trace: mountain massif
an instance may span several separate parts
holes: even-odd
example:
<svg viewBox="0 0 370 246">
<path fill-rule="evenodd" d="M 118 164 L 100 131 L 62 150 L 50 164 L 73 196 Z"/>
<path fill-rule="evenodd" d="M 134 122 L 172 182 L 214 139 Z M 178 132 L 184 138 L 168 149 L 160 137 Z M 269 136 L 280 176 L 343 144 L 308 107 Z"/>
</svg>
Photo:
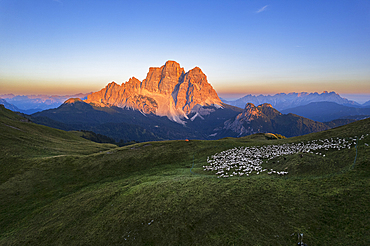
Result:
<svg viewBox="0 0 370 246">
<path fill-rule="evenodd" d="M 151 67 L 145 79 L 141 81 L 133 77 L 127 82 L 119 85 L 114 82 L 110 83 L 103 89 L 97 92 L 88 95 L 86 102 L 101 107 L 114 106 L 138 110 L 146 114 L 154 114 L 158 116 L 166 116 L 175 122 L 182 123 L 189 119 L 189 114 L 194 112 L 200 115 L 209 113 L 199 108 L 203 106 L 214 106 L 216 109 L 222 107 L 222 103 L 216 92 L 208 82 L 206 76 L 200 68 L 196 67 L 185 73 L 184 69 L 176 61 L 167 61 L 162 67 Z"/>
</svg>

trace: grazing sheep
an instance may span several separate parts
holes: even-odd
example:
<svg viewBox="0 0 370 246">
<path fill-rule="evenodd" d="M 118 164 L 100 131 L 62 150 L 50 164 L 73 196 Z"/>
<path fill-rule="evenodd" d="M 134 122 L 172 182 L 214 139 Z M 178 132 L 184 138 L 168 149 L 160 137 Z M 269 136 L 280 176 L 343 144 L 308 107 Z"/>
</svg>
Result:
<svg viewBox="0 0 370 246">
<path fill-rule="evenodd" d="M 331 138 L 322 140 L 315 140 L 309 141 L 305 144 L 304 142 L 278 145 L 271 145 L 234 148 L 217 153 L 207 158 L 208 166 L 203 166 L 204 171 L 217 171 L 216 174 L 223 178 L 241 175 L 249 176 L 255 170 L 257 175 L 267 171 L 267 169 L 262 169 L 263 159 L 266 159 L 266 163 L 271 160 L 280 156 L 284 156 L 284 160 L 286 160 L 286 156 L 300 153 L 300 157 L 303 158 L 303 153 L 311 154 L 315 154 L 319 156 L 325 157 L 326 155 L 322 153 L 323 150 L 327 151 L 331 149 L 351 149 L 351 145 L 355 145 L 358 138 L 349 138 L 350 140 L 336 138 L 336 139 Z M 285 175 L 289 173 L 285 171 L 278 172 L 272 169 L 267 173 L 270 175 L 272 174 Z M 362 135 L 360 139 L 361 140 L 366 136 Z M 225 170 L 232 174 L 224 173 Z M 366 142 L 365 146 L 369 146 Z M 271 162 L 275 165 L 275 161 Z M 242 172 L 235 172 L 237 171 L 244 171 Z M 279 163 L 279 159 L 276 162 Z"/>
</svg>

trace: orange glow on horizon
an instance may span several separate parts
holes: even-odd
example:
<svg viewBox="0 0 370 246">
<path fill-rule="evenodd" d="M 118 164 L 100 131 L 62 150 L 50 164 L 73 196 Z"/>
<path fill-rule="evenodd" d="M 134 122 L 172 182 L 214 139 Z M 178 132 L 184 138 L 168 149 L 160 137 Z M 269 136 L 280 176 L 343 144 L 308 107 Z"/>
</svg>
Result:
<svg viewBox="0 0 370 246">
<path fill-rule="evenodd" d="M 340 82 L 336 81 L 332 82 L 298 82 L 294 83 L 290 82 L 249 82 L 243 83 L 239 82 L 233 83 L 234 82 L 227 83 L 219 82 L 213 85 L 213 87 L 220 97 L 230 98 L 235 97 L 239 97 L 250 94 L 256 95 L 265 94 L 273 95 L 278 93 L 305 92 L 311 93 L 315 92 L 322 93 L 324 90 L 329 92 L 333 91 L 339 94 L 370 94 L 370 90 L 369 81 L 354 81 L 349 83 Z M 31 79 L 30 80 L 22 79 L 0 78 L 0 94 L 29 95 L 38 95 L 42 94 L 47 95 L 72 95 L 80 93 L 84 93 L 97 92 L 114 80 L 107 81 L 106 79 L 102 80 L 98 78 L 93 81 L 87 79 L 83 79 L 75 81 L 69 80 L 56 80 L 51 81 Z M 120 84 L 122 82 L 115 81 Z"/>
<path fill-rule="evenodd" d="M 69 81 L 51 81 L 27 80 L 29 81 L 22 80 L 0 79 L 0 94 L 29 95 L 57 95 L 61 96 L 66 95 L 72 95 L 80 93 L 88 93 L 98 91 L 105 87 L 104 83 L 88 83 L 81 81 L 77 81 L 73 82 Z"/>
</svg>

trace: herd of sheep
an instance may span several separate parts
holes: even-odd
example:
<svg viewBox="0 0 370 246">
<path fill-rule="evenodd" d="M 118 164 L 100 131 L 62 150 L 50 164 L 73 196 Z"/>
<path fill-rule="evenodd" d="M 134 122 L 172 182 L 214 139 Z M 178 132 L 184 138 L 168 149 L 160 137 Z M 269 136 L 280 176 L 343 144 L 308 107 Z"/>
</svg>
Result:
<svg viewBox="0 0 370 246">
<path fill-rule="evenodd" d="M 230 149 L 215 154 L 207 158 L 208 165 L 203 166 L 204 171 L 216 171 L 217 178 L 224 178 L 236 176 L 248 176 L 254 173 L 259 174 L 266 171 L 270 176 L 271 174 L 284 175 L 289 173 L 286 171 L 275 171 L 277 170 L 263 168 L 261 165 L 264 161 L 267 163 L 271 160 L 280 156 L 307 153 L 311 153 L 325 157 L 325 152 L 331 149 L 341 150 L 344 149 L 349 149 L 354 146 L 355 146 L 358 140 L 361 140 L 366 136 L 362 135 L 359 139 L 357 136 L 344 139 L 346 138 L 333 138 L 321 140 L 316 140 L 304 142 L 286 144 L 276 145 L 270 145 L 247 147 L 242 147 Z"/>
</svg>

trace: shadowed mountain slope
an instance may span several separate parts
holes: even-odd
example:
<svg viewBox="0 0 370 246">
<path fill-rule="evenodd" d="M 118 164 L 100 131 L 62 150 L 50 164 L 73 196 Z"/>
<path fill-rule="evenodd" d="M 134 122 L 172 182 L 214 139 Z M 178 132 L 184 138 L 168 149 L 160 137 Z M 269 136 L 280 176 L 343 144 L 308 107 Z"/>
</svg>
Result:
<svg viewBox="0 0 370 246">
<path fill-rule="evenodd" d="M 170 139 L 183 139 L 187 138 L 194 139 L 207 139 L 212 137 L 208 136 L 213 133 L 214 128 L 222 126 L 223 122 L 239 113 L 242 109 L 222 104 L 224 107 L 216 108 L 212 106 L 202 107 L 196 107 L 194 112 L 189 114 L 190 118 L 186 121 L 186 125 L 176 123 L 165 116 L 159 116 L 152 114 L 145 114 L 137 110 L 129 109 L 125 109 L 113 106 L 109 107 L 103 107 L 93 106 L 82 101 L 71 99 L 56 109 L 45 110 L 32 115 L 32 121 L 41 124 L 65 130 L 86 130 L 95 132 L 113 138 L 118 141 L 122 139 L 126 142 L 133 141 L 150 141 Z"/>
<path fill-rule="evenodd" d="M 4 105 L 4 107 L 15 112 L 20 112 L 21 110 L 17 108 L 17 107 L 12 104 L 8 103 L 5 99 L 1 99 L 0 97 L 0 104 Z"/>
</svg>

